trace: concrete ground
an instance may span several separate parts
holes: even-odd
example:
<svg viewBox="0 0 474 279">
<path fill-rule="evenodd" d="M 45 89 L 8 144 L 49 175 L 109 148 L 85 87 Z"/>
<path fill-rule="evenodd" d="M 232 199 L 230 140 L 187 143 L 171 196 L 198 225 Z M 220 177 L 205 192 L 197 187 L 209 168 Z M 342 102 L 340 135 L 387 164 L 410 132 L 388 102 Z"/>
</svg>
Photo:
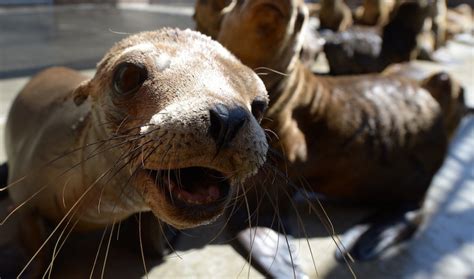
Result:
<svg viewBox="0 0 474 279">
<path fill-rule="evenodd" d="M 0 134 L 0 148 L 3 148 L 3 128 L 7 112 L 12 100 L 31 74 L 49 65 L 66 65 L 82 70 L 92 76 L 94 65 L 111 45 L 128 33 L 159 28 L 163 26 L 192 27 L 192 6 L 183 4 L 179 6 L 164 5 L 149 7 L 130 5 L 116 7 L 104 6 L 79 6 L 52 8 L 38 7 L 34 8 L 0 9 Z M 474 278 L 474 117 L 465 118 L 454 140 L 444 166 L 436 176 L 430 189 L 425 207 L 429 217 L 413 240 L 387 252 L 382 259 L 373 262 L 352 264 L 355 273 L 361 278 Z M 263 277 L 228 245 L 229 238 L 223 235 L 208 245 L 220 228 L 220 223 L 203 228 L 187 231 L 175 247 L 177 251 L 171 254 L 163 261 L 148 261 L 147 266 L 149 278 L 231 278 L 242 277 L 259 278 Z M 298 204 L 309 237 L 297 237 L 293 242 L 298 249 L 297 253 L 305 271 L 313 278 L 352 278 L 351 274 L 346 266 L 335 261 L 333 256 L 336 246 L 315 215 L 309 213 L 306 204 Z M 94 234 L 72 236 L 56 261 L 53 278 L 83 278 L 89 276 L 102 232 Z M 452 73 L 466 87 L 470 105 L 474 107 L 474 42 L 471 36 L 451 43 L 438 55 L 444 62 L 440 64 L 418 62 L 418 66 L 433 70 L 442 69 Z M 123 246 L 126 241 L 122 237 L 118 242 L 115 235 L 111 241 L 111 251 L 104 273 L 106 278 L 138 278 L 145 274 L 139 253 Z M 368 210 L 331 205 L 325 205 L 337 233 L 343 232 L 352 224 L 367 214 Z M 18 220 L 13 220 L 0 228 L 0 245 L 7 240 Z M 93 273 L 98 277 L 102 270 L 102 264 L 100 260 Z M 0 204 L 0 218 L 5 212 L 6 200 Z M 316 270 L 312 262 L 310 248 L 314 255 Z M 3 149 L 0 154 L 0 159 L 5 160 Z"/>
</svg>

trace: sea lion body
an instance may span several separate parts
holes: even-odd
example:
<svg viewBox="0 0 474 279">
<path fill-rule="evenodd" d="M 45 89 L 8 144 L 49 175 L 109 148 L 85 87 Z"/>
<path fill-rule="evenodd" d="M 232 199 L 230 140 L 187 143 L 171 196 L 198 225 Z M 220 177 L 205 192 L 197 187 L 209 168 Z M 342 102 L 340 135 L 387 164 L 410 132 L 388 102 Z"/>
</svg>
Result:
<svg viewBox="0 0 474 279">
<path fill-rule="evenodd" d="M 75 71 L 65 68 L 52 68 L 42 72 L 36 76 L 28 83 L 15 100 L 10 111 L 6 127 L 6 146 L 9 168 L 9 181 L 14 182 L 25 177 L 25 186 L 13 187 L 9 192 L 11 199 L 18 203 L 29 198 L 42 187 L 50 183 L 28 206 L 39 209 L 44 216 L 51 220 L 59 220 L 69 209 L 62 204 L 72 204 L 78 192 L 83 192 L 79 185 L 86 185 L 90 183 L 83 180 L 82 168 L 74 168 L 64 176 L 60 174 L 65 171 L 64 165 L 74 166 L 74 162 L 81 162 L 81 152 L 74 152 L 63 159 L 52 163 L 45 172 L 40 171 L 36 172 L 44 167 L 45 163 L 52 161 L 66 151 L 80 148 L 86 139 L 83 131 L 85 123 L 90 114 L 90 105 L 88 104 L 78 107 L 74 104 L 72 91 L 87 78 Z M 66 184 L 70 187 L 75 191 L 63 191 Z M 94 165 L 101 162 L 93 157 Z M 36 173 L 30 177 L 26 176 L 31 172 Z M 91 177 L 96 177 L 95 173 L 91 173 Z M 103 169 L 99 163 L 98 169 Z"/>
<path fill-rule="evenodd" d="M 271 101 L 266 116 L 272 120 L 264 122 L 264 126 L 275 132 L 280 140 L 274 147 L 281 145 L 286 158 L 294 166 L 293 170 L 309 180 L 313 188 L 330 196 L 365 201 L 377 199 L 381 201 L 420 201 L 432 177 L 440 166 L 445 154 L 448 140 L 461 118 L 447 116 L 458 107 L 463 108 L 462 88 L 447 74 L 439 75 L 431 81 L 443 80 L 438 84 L 447 85 L 446 90 L 439 90 L 439 86 L 431 86 L 427 83 L 408 79 L 397 74 L 379 74 L 335 77 L 317 76 L 304 67 L 297 58 L 305 13 L 302 1 L 283 0 L 274 2 L 274 8 L 287 15 L 268 27 L 288 32 L 284 35 L 269 32 L 259 35 L 252 31 L 252 26 L 241 24 L 246 16 L 252 15 L 257 22 L 258 16 L 250 6 L 238 6 L 226 15 L 222 22 L 219 41 L 234 53 L 246 64 L 260 72 L 271 69 L 262 76 L 269 92 Z M 442 96 L 451 102 L 441 103 Z M 272 52 L 268 48 L 269 43 L 273 45 Z M 258 0 L 252 4 L 258 7 Z M 452 104 L 447 107 L 443 103 Z"/>
<path fill-rule="evenodd" d="M 284 148 L 283 152 L 292 163 L 289 176 L 295 178 L 301 176 L 305 178 L 313 191 L 324 194 L 328 197 L 367 204 L 409 202 L 417 202 L 421 200 L 434 174 L 442 164 L 447 145 L 447 137 L 442 125 L 443 121 L 440 106 L 432 96 L 415 82 L 391 76 L 379 76 L 373 75 L 335 78 L 315 76 L 300 66 L 288 80 L 299 80 L 300 86 L 289 82 L 280 91 L 281 95 L 273 99 L 267 114 L 268 118 L 274 120 L 263 123 L 279 135 L 280 142 L 275 144 L 274 148 L 281 144 Z"/>
<path fill-rule="evenodd" d="M 26 239 L 37 238 L 27 249 L 30 254 L 43 249 L 47 235 L 30 235 L 41 230 L 39 218 L 56 226 L 51 235 L 60 227 L 74 224 L 75 229 L 88 230 L 115 224 L 135 213 L 151 210 L 157 218 L 177 228 L 188 228 L 211 222 L 221 214 L 244 180 L 255 173 L 265 160 L 267 145 L 264 133 L 259 123 L 267 102 L 266 91 L 262 82 L 253 71 L 243 65 L 225 49 L 210 38 L 189 30 L 165 29 L 154 32 L 143 32 L 122 40 L 109 51 L 98 65 L 96 75 L 91 80 L 70 69 L 54 68 L 43 71 L 32 79 L 17 97 L 10 111 L 6 127 L 6 144 L 9 173 L 9 192 L 13 201 L 26 216 L 22 230 Z M 43 257 L 35 274 L 47 262 Z"/>
</svg>

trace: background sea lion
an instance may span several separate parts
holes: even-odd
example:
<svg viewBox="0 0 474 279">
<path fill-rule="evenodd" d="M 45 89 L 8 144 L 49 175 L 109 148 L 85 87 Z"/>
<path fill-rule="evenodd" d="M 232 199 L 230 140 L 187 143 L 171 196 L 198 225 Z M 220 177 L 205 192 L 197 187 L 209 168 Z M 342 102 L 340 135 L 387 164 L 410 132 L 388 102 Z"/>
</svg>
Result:
<svg viewBox="0 0 474 279">
<path fill-rule="evenodd" d="M 17 96 L 9 113 L 6 129 L 6 145 L 9 173 L 9 195 L 17 205 L 12 214 L 18 209 L 23 216 L 21 233 L 29 257 L 38 251 L 43 253 L 30 270 L 29 276 L 38 277 L 49 262 L 47 242 L 61 231 L 54 248 L 53 261 L 64 233 L 70 230 L 86 230 L 113 225 L 134 213 L 151 210 L 159 219 L 178 228 L 190 228 L 212 221 L 220 215 L 236 192 L 243 191 L 238 186 L 265 162 L 267 144 L 264 133 L 259 124 L 267 102 L 267 95 L 263 84 L 259 78 L 219 44 L 196 32 L 173 29 L 163 29 L 159 31 L 139 33 L 122 40 L 109 51 L 98 65 L 96 75 L 90 81 L 75 71 L 64 68 L 50 68 L 36 75 Z M 45 221 L 54 225 L 53 231 L 48 236 L 43 225 Z M 30 265 L 29 261 L 19 275 Z"/>
<path fill-rule="evenodd" d="M 218 40 L 246 64 L 260 72 L 270 95 L 270 104 L 265 116 L 272 121 L 264 121 L 264 126 L 277 133 L 279 141 L 271 143 L 274 149 L 283 148 L 282 153 L 290 164 L 288 171 L 290 178 L 305 177 L 309 184 L 305 186 L 330 198 L 374 205 L 380 209 L 378 214 L 367 219 L 365 224 L 347 232 L 343 242 L 355 259 L 371 259 L 388 247 L 410 236 L 421 221 L 422 213 L 419 209 L 431 180 L 443 161 L 449 138 L 461 118 L 447 116 L 456 110 L 467 112 L 459 87 L 437 93 L 429 83 L 454 84 L 454 80 L 446 74 L 438 74 L 421 83 L 393 75 L 365 75 L 339 78 L 315 76 L 299 62 L 297 55 L 301 46 L 301 32 L 306 16 L 304 4 L 298 0 L 264 1 L 240 1 L 223 19 Z M 264 12 L 274 11 L 273 21 L 259 20 Z M 454 106 L 446 106 L 438 99 L 449 99 Z"/>
<path fill-rule="evenodd" d="M 321 7 L 319 12 L 319 16 L 321 24 L 321 29 L 329 29 L 333 31 L 344 31 L 353 24 L 352 13 L 350 9 L 343 0 L 321 0 Z"/>
<path fill-rule="evenodd" d="M 372 26 L 377 25 L 382 26 L 387 23 L 392 8 L 395 3 L 389 0 L 364 0 L 362 6 L 356 10 L 355 17 L 356 18 L 355 22 L 358 24 L 368 25 Z"/>
<path fill-rule="evenodd" d="M 222 18 L 226 11 L 226 7 L 232 4 L 232 0 L 197 0 L 195 4 L 195 11 L 193 17 L 196 23 L 196 30 L 203 33 L 208 35 L 215 39 L 219 31 L 220 23 Z"/>
<path fill-rule="evenodd" d="M 341 75 L 356 74 L 380 72 L 390 64 L 413 60 L 417 57 L 420 50 L 420 35 L 422 35 L 426 20 L 429 18 L 431 7 L 426 3 L 422 3 L 418 1 L 410 2 L 400 3 L 394 10 L 391 17 L 386 25 L 371 28 L 363 27 L 354 27 L 343 32 L 325 35 L 326 42 L 324 46 L 324 50 L 329 66 L 331 75 Z"/>
<path fill-rule="evenodd" d="M 467 33 L 472 32 L 474 28 L 474 20 L 473 16 L 472 9 L 468 4 L 462 4 L 456 7 L 448 9 L 446 17 L 447 17 L 446 22 L 447 20 L 446 27 L 446 40 L 451 39 L 458 34 Z"/>
</svg>

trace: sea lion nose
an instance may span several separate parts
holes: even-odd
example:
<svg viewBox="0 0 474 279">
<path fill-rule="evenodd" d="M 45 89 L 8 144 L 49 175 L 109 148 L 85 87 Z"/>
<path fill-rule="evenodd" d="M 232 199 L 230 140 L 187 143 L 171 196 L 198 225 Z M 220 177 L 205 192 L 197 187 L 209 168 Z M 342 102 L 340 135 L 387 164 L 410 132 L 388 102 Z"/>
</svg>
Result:
<svg viewBox="0 0 474 279">
<path fill-rule="evenodd" d="M 210 122 L 209 133 L 216 143 L 218 151 L 223 147 L 226 147 L 235 137 L 239 131 L 247 121 L 249 119 L 249 115 L 246 110 L 242 107 L 238 106 L 230 108 L 222 104 L 218 104 L 213 108 L 209 110 L 210 114 Z"/>
</svg>

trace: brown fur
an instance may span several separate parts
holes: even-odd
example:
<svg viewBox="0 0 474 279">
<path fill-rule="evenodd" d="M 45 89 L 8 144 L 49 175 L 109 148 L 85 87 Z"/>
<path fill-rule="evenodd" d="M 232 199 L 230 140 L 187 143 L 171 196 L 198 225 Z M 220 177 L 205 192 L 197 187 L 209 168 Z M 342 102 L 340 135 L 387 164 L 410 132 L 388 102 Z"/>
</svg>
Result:
<svg viewBox="0 0 474 279">
<path fill-rule="evenodd" d="M 329 29 L 335 31 L 344 31 L 352 25 L 352 13 L 349 7 L 345 4 L 343 0 L 322 0 L 321 4 L 321 8 L 319 12 L 319 16 L 321 25 L 321 28 Z"/>
<path fill-rule="evenodd" d="M 218 33 L 220 28 L 220 23 L 225 13 L 224 8 L 230 4 L 231 4 L 232 0 L 197 0 L 195 6 L 195 12 L 193 17 L 196 23 L 196 30 L 203 33 L 208 35 L 215 39 L 216 39 Z"/>
<path fill-rule="evenodd" d="M 385 25 L 388 21 L 390 13 L 394 3 L 387 0 L 363 0 L 363 6 L 357 9 L 355 17 L 356 17 L 356 23 L 359 24 L 373 26 L 378 25 L 376 26 L 381 26 Z"/>
<path fill-rule="evenodd" d="M 446 43 L 447 19 L 447 7 L 446 0 L 436 0 L 432 7 L 432 11 L 431 15 L 432 21 L 432 32 L 434 33 L 435 43 L 435 49 L 442 47 Z"/>
<path fill-rule="evenodd" d="M 467 4 L 463 4 L 451 9 L 448 9 L 447 14 L 446 38 L 447 40 L 451 39 L 458 34 L 472 32 L 474 24 L 473 15 L 471 7 Z"/>
<path fill-rule="evenodd" d="M 267 95 L 263 84 L 253 72 L 242 64 L 219 44 L 196 32 L 171 29 L 164 29 L 159 31 L 139 33 L 122 40 L 110 50 L 99 64 L 95 76 L 89 80 L 74 70 L 62 68 L 51 68 L 36 75 L 18 95 L 10 111 L 6 127 L 6 145 L 9 169 L 9 182 L 19 182 L 8 190 L 12 199 L 18 206 L 25 201 L 24 212 L 38 215 L 59 227 L 67 219 L 77 223 L 76 229 L 87 230 L 114 224 L 137 212 L 152 211 L 159 219 L 178 228 L 187 228 L 210 222 L 222 213 L 239 185 L 264 163 L 267 147 L 265 136 L 255 117 L 251 116 L 254 100 L 267 103 Z M 172 169 L 180 169 L 182 180 L 177 182 L 178 187 L 186 187 L 184 180 L 194 186 L 197 177 L 185 178 L 185 168 L 199 167 L 219 171 L 231 187 L 229 193 L 210 205 L 205 203 L 195 207 L 192 203 L 176 204 L 176 198 L 170 200 L 165 189 L 171 183 L 170 172 L 167 181 L 158 177 Z M 245 120 L 222 147 L 212 137 L 212 110 L 218 105 L 239 109 Z M 144 66 L 147 70 L 146 79 L 133 95 L 119 95 L 113 82 L 118 66 L 125 62 Z M 31 255 L 43 242 L 42 234 L 29 235 L 39 226 L 33 221 L 25 225 L 25 235 L 39 240 L 29 247 Z M 209 173 L 204 179 L 203 184 L 214 183 Z M 151 178 L 149 170 L 157 170 L 156 178 Z M 96 145 L 103 140 L 104 145 Z"/>
<path fill-rule="evenodd" d="M 397 204 L 401 202 L 420 203 L 434 175 L 444 159 L 450 132 L 442 126 L 456 127 L 459 120 L 444 117 L 449 114 L 426 89 L 416 82 L 393 75 L 371 75 L 335 78 L 315 76 L 301 65 L 297 57 L 300 32 L 305 16 L 303 1 L 291 0 L 273 1 L 271 9 L 266 9 L 266 2 L 253 0 L 251 5 L 236 6 L 223 20 L 218 40 L 246 64 L 260 72 L 267 72 L 262 77 L 268 89 L 271 100 L 267 115 L 271 121 L 263 123 L 266 127 L 275 131 L 280 141 L 272 145 L 276 149 L 281 144 L 287 160 L 291 162 L 290 177 L 306 177 L 313 190 L 331 197 L 372 203 Z M 270 23 L 265 19 L 266 32 L 261 31 L 260 15 L 276 11 L 280 16 Z M 257 68 L 265 67 L 285 73 L 282 75 Z"/>
</svg>

